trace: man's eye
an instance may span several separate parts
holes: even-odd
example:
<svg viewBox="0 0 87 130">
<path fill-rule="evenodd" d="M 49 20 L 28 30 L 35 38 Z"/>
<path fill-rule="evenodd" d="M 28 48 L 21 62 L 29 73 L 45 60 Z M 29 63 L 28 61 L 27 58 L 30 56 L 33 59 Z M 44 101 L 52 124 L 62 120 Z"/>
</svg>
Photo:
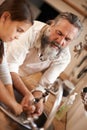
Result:
<svg viewBox="0 0 87 130">
<path fill-rule="evenodd" d="M 17 31 L 18 32 L 22 33 L 23 32 L 22 29 L 18 28 Z"/>
<path fill-rule="evenodd" d="M 71 41 L 71 39 L 67 38 L 64 39 L 69 42 Z"/>
<path fill-rule="evenodd" d="M 56 34 L 61 35 L 63 34 L 59 31 L 57 30 L 56 30 Z"/>
</svg>

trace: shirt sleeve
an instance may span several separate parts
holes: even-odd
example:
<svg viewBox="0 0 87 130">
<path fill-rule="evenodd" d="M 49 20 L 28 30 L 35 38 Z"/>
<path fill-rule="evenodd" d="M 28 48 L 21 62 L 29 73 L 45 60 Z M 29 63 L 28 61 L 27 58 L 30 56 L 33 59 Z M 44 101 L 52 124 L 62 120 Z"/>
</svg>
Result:
<svg viewBox="0 0 87 130">
<path fill-rule="evenodd" d="M 29 53 L 30 50 L 33 46 L 35 38 L 37 34 L 41 27 L 42 28 L 45 24 L 41 22 L 34 21 L 34 25 L 27 30 L 19 39 L 12 41 L 14 42 L 8 43 L 10 44 L 7 49 L 7 59 L 9 66 L 9 68 L 10 72 L 14 72 L 18 73 L 19 67 L 20 66 L 22 65 L 26 57 L 27 53 Z"/>
<path fill-rule="evenodd" d="M 51 63 L 50 67 L 45 71 L 41 78 L 40 83 L 39 81 L 40 86 L 39 84 L 37 88 L 39 90 L 40 87 L 40 90 L 44 91 L 44 87 L 46 87 L 46 85 L 50 85 L 54 83 L 58 76 L 63 72 L 70 62 L 71 56 L 69 50 L 65 51 L 66 50 L 62 51 L 58 58 L 58 59 Z"/>
<path fill-rule="evenodd" d="M 7 59 L 9 67 L 10 72 L 14 72 L 18 73 L 19 67 L 21 65 L 22 65 L 25 59 L 26 55 L 29 51 L 30 43 L 28 35 L 28 33 L 25 33 L 20 39 L 16 40 L 15 39 L 12 43 L 8 43 L 10 44 L 8 48 L 7 49 Z"/>
<path fill-rule="evenodd" d="M 0 79 L 5 85 L 8 84 L 12 84 L 12 81 L 11 76 L 9 71 L 7 62 L 5 57 L 3 57 L 3 60 L 1 64 L 0 65 Z"/>
</svg>

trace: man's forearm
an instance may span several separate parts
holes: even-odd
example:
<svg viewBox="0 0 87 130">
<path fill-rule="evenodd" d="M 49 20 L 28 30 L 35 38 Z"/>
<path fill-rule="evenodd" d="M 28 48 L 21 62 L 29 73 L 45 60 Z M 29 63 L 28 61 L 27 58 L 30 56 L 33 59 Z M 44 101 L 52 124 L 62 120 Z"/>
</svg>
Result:
<svg viewBox="0 0 87 130">
<path fill-rule="evenodd" d="M 11 72 L 11 74 L 14 86 L 24 97 L 25 95 L 30 93 L 28 89 L 27 88 L 18 74 L 14 72 Z"/>
</svg>

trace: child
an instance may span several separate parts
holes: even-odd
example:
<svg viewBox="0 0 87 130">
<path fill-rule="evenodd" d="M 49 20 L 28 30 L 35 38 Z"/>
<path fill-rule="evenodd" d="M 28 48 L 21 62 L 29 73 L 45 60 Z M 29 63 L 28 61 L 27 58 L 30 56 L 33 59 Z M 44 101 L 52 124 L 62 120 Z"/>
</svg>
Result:
<svg viewBox="0 0 87 130">
<path fill-rule="evenodd" d="M 32 16 L 32 12 L 31 12 L 29 4 L 29 0 L 2 0 L 2 2 L 0 4 L 0 102 L 4 103 L 6 105 L 17 115 L 19 115 L 23 110 L 22 106 L 18 103 L 17 102 L 15 99 L 14 92 L 13 94 L 12 80 L 9 72 L 8 67 L 5 56 L 5 49 L 4 42 L 8 42 L 13 40 L 16 39 L 30 27 L 32 26 L 33 22 Z M 31 95 L 32 97 L 33 99 L 33 95 Z M 25 92 L 28 93 L 30 92 Z"/>
</svg>

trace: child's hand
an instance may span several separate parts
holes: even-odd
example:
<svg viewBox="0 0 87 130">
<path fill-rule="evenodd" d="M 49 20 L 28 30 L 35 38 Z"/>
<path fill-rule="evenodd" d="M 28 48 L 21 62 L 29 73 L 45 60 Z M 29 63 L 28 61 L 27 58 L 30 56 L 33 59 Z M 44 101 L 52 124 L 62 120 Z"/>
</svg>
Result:
<svg viewBox="0 0 87 130">
<path fill-rule="evenodd" d="M 22 105 L 16 102 L 17 103 L 14 103 L 13 109 L 13 113 L 17 116 L 21 114 L 23 111 Z"/>
<path fill-rule="evenodd" d="M 32 102 L 34 98 L 34 96 L 32 95 L 26 95 L 23 99 L 21 103 L 22 106 L 25 113 L 30 114 L 34 112 L 36 108 L 35 107 L 32 103 Z"/>
</svg>

